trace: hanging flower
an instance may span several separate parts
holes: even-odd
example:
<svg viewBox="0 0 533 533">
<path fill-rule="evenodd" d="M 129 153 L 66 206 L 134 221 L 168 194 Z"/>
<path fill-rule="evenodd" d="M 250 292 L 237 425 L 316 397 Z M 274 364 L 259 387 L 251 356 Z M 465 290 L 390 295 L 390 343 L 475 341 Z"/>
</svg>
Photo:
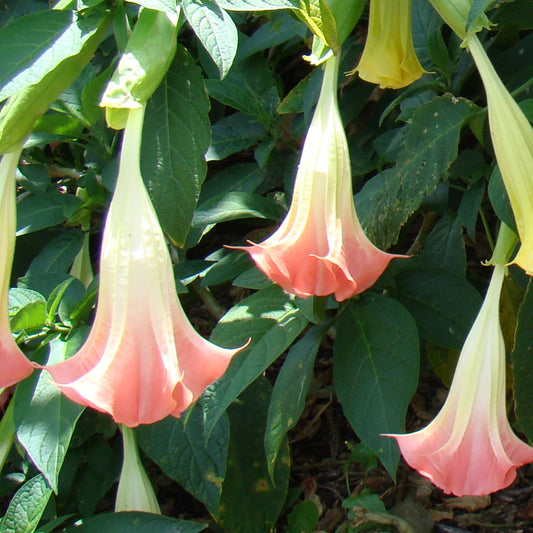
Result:
<svg viewBox="0 0 533 533">
<path fill-rule="evenodd" d="M 467 39 L 467 44 L 481 76 L 487 96 L 488 114 L 491 136 L 497 161 L 511 204 L 521 242 L 521 247 L 513 261 L 526 271 L 528 275 L 533 275 L 533 146 L 533 129 L 529 121 L 502 82 L 495 70 L 477 36 L 473 35 Z"/>
<path fill-rule="evenodd" d="M 128 511 L 136 511 L 147 512 L 155 514 L 161 514 L 160 508 L 152 486 L 140 460 L 138 449 L 134 433 L 132 429 L 125 426 L 121 426 L 123 437 L 123 464 L 119 482 L 115 504 L 115 512 Z"/>
<path fill-rule="evenodd" d="M 515 436 L 507 420 L 505 404 L 505 345 L 499 321 L 499 300 L 505 269 L 504 264 L 496 264 L 486 297 L 462 349 L 447 400 L 438 415 L 426 428 L 410 434 L 388 436 L 396 438 L 403 456 L 407 463 L 445 492 L 458 496 L 467 495 L 484 495 L 503 489 L 513 482 L 518 467 L 533 461 L 533 449 Z"/>
<path fill-rule="evenodd" d="M 0 389 L 15 384 L 31 374 L 34 368 L 32 364 L 24 355 L 13 340 L 10 328 L 8 310 L 8 296 L 10 277 L 15 245 L 16 219 L 15 180 L 15 174 L 22 148 L 18 147 L 16 151 L 4 155 L 0 162 L 0 248 L 1 252 L 0 259 Z"/>
<path fill-rule="evenodd" d="M 105 226 L 101 253 L 99 295 L 94 325 L 87 340 L 78 353 L 71 358 L 47 369 L 62 392 L 73 401 L 111 414 L 115 421 L 129 427 L 156 422 L 170 414 L 178 416 L 201 395 L 206 387 L 223 374 L 232 357 L 238 350 L 219 348 L 198 335 L 187 319 L 177 297 L 172 267 L 165 240 L 141 176 L 139 158 L 144 110 L 142 108 L 129 111 L 122 147 L 118 179 Z"/>
<path fill-rule="evenodd" d="M 338 57 L 334 56 L 326 61 L 323 83 L 317 107 L 305 141 L 294 188 L 292 201 L 288 214 L 276 232 L 262 243 L 241 248 L 249 252 L 259 268 L 273 281 L 279 284 L 283 289 L 300 297 L 334 295 L 337 300 L 342 301 L 369 288 L 382 273 L 392 258 L 399 257 L 381 251 L 368 240 L 363 231 L 354 208 L 348 146 L 337 103 L 337 85 Z"/>
<path fill-rule="evenodd" d="M 361 78 L 368 82 L 378 84 L 382 88 L 398 89 L 407 86 L 421 77 L 425 71 L 420 64 L 415 53 L 412 36 L 412 18 L 411 14 L 412 6 L 412 0 L 370 0 L 369 24 L 367 38 L 363 52 L 358 65 L 355 70 Z"/>
</svg>

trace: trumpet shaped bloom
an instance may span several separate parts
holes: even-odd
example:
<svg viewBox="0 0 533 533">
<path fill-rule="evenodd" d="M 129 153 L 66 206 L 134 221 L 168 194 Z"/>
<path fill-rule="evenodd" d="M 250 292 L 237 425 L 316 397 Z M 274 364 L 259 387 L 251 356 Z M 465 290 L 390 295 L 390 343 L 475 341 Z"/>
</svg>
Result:
<svg viewBox="0 0 533 533">
<path fill-rule="evenodd" d="M 467 44 L 481 76 L 486 92 L 491 136 L 498 165 L 510 200 L 521 242 L 521 246 L 513 261 L 526 271 L 529 275 L 533 275 L 533 197 L 531 193 L 533 189 L 533 129 L 530 123 L 512 96 L 501 81 L 477 36 L 473 35 L 467 39 Z"/>
<path fill-rule="evenodd" d="M 0 259 L 0 388 L 5 388 L 18 382 L 31 374 L 33 370 L 33 365 L 24 355 L 13 340 L 10 328 L 8 310 L 8 295 L 11 269 L 15 245 L 16 217 L 15 186 L 15 174 L 21 151 L 21 146 L 15 151 L 4 155 L 0 163 L 0 248 L 1 252 Z"/>
<path fill-rule="evenodd" d="M 334 295 L 337 300 L 341 301 L 365 290 L 374 283 L 394 256 L 377 249 L 365 236 L 354 208 L 348 146 L 337 103 L 337 85 L 338 57 L 334 56 L 325 62 L 325 72 L 318 104 L 306 137 L 295 182 L 291 206 L 286 217 L 277 230 L 262 243 L 242 248 L 248 251 L 260 269 L 273 281 L 279 284 L 283 289 L 300 297 Z"/>
<path fill-rule="evenodd" d="M 141 462 L 135 437 L 133 430 L 125 426 L 122 426 L 123 442 L 123 464 L 119 482 L 115 504 L 115 512 L 128 511 L 134 511 L 149 512 L 155 514 L 161 514 L 160 508 L 155 494 L 153 488 Z"/>
<path fill-rule="evenodd" d="M 420 64 L 415 52 L 412 37 L 412 0 L 370 0 L 369 24 L 367 38 L 363 52 L 356 70 L 361 78 L 368 82 L 378 84 L 382 88 L 398 89 L 407 86 L 421 77 L 425 71 Z"/>
<path fill-rule="evenodd" d="M 64 394 L 73 401 L 111 414 L 115 421 L 129 427 L 156 422 L 170 414 L 177 416 L 199 397 L 207 386 L 223 374 L 236 350 L 218 347 L 197 334 L 187 319 L 177 297 L 171 262 L 162 231 L 142 179 L 139 158 L 144 108 L 129 111 L 122 147 L 118 180 L 107 217 L 101 250 L 99 295 L 95 320 L 88 338 L 77 354 L 63 362 L 47 367 L 53 379 Z"/>
<path fill-rule="evenodd" d="M 504 264 L 496 264 L 487 294 L 477 317 L 466 339 L 460 355 L 447 400 L 436 418 L 425 428 L 413 433 L 401 435 L 387 435 L 396 438 L 403 456 L 408 464 L 444 491 L 458 496 L 467 495 L 484 495 L 503 489 L 512 483 L 516 476 L 516 468 L 533 461 L 533 449 L 515 436 L 507 420 L 505 404 L 505 347 L 499 320 L 499 299 L 505 271 Z"/>
</svg>

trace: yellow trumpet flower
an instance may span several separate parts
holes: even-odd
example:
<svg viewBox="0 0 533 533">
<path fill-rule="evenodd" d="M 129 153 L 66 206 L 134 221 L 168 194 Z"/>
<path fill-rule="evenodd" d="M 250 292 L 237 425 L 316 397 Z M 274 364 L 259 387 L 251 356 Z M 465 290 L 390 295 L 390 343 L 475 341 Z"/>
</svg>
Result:
<svg viewBox="0 0 533 533">
<path fill-rule="evenodd" d="M 359 76 L 366 81 L 377 84 L 382 88 L 389 88 L 396 89 L 404 87 L 419 79 L 425 71 L 420 64 L 415 52 L 412 37 L 411 18 L 412 0 L 370 0 L 369 24 L 367 39 L 360 61 L 354 72 L 358 72 Z"/>
</svg>

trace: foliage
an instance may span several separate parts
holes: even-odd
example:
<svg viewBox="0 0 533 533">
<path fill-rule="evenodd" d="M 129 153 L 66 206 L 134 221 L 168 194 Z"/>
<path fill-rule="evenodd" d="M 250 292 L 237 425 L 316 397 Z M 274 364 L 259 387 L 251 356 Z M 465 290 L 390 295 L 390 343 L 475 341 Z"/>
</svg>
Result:
<svg viewBox="0 0 533 533">
<path fill-rule="evenodd" d="M 226 370 L 186 412 L 135 430 L 155 490 L 162 498 L 178 484 L 188 493 L 168 517 L 135 513 L 110 513 L 121 462 L 120 434 L 108 415 L 80 407 L 61 394 L 46 371 L 38 370 L 0 398 L 3 403 L 12 392 L 0 425 L 0 530 L 5 533 L 139 531 L 256 533 L 314 531 L 321 511 L 309 497 L 292 497 L 290 434 L 307 415 L 309 399 L 325 393 L 352 427 L 346 440 L 361 442 L 366 456 L 347 453 L 344 461 L 382 467 L 395 480 L 400 455 L 395 440 L 380 435 L 404 432 L 407 411 L 421 375 L 435 375 L 448 386 L 457 355 L 480 307 L 490 274 L 480 263 L 489 259 L 500 222 L 516 227 L 490 142 L 485 95 L 471 58 L 426 0 L 413 0 L 414 47 L 426 72 L 417 82 L 397 91 L 380 89 L 346 72 L 353 71 L 363 47 L 368 8 L 342 46 L 338 101 L 349 145 L 355 206 L 366 234 L 376 247 L 409 257 L 394 260 L 372 288 L 342 303 L 321 295 L 303 299 L 288 294 L 264 276 L 245 252 L 231 248 L 269 236 L 288 210 L 302 142 L 318 98 L 323 71 L 302 58 L 311 51 L 338 47 L 334 11 L 325 0 L 63 0 L 53 8 L 46 0 L 5 1 L 0 12 L 0 146 L 3 154 L 24 140 L 17 176 L 17 241 L 9 295 L 9 319 L 15 341 L 31 361 L 47 365 L 68 359 L 86 340 L 94 315 L 98 278 L 86 285 L 71 269 L 89 234 L 91 261 L 95 271 L 106 212 L 115 187 L 122 132 L 107 127 L 100 99 L 142 8 L 153 10 L 177 19 L 178 49 L 160 84 L 147 102 L 141 149 L 141 172 L 168 242 L 181 302 L 196 329 L 221 347 L 245 346 Z M 484 11 L 497 26 L 479 33 L 500 75 L 532 122 L 533 101 L 526 96 L 533 79 L 533 12 L 527 0 L 500 2 L 475 0 L 468 15 L 469 25 Z M 533 440 L 532 336 L 533 298 L 527 275 L 514 266 L 505 282 L 501 319 L 515 371 L 512 386 L 518 427 Z M 368 491 L 353 495 L 349 483 L 342 497 L 347 511 L 342 531 L 357 531 L 363 508 L 393 525 L 382 502 Z M 329 382 L 320 381 L 318 368 L 330 368 Z M 16 446 L 3 446 L 13 426 Z"/>
</svg>

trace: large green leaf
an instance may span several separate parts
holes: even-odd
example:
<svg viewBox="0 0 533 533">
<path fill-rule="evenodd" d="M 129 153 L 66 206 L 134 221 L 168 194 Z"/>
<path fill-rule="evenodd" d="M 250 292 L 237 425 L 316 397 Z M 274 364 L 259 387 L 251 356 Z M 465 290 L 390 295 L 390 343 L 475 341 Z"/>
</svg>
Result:
<svg viewBox="0 0 533 533">
<path fill-rule="evenodd" d="M 45 477 L 49 485 L 57 492 L 59 473 L 73 433 L 76 423 L 84 408 L 66 398 L 58 389 L 47 372 L 36 372 L 18 386 L 15 399 L 14 420 L 17 427 L 17 438 L 27 452 L 32 461 Z M 50 343 L 51 351 L 47 364 L 60 362 L 77 350 L 85 338 L 85 331 L 78 338 L 77 334 L 68 342 L 56 340 Z"/>
<path fill-rule="evenodd" d="M 64 533 L 145 533 L 150 531 L 160 533 L 197 533 L 205 529 L 208 525 L 189 521 L 176 519 L 164 516 L 147 513 L 137 512 L 122 512 L 118 513 L 108 513 L 95 516 L 83 520 L 79 523 L 64 530 Z"/>
<path fill-rule="evenodd" d="M 233 220 L 247 218 L 258 218 L 269 219 L 279 221 L 286 212 L 280 205 L 269 199 L 254 193 L 242 192 L 230 192 L 216 196 L 199 205 L 194 215 L 193 222 L 193 226 L 203 226 Z"/>
<path fill-rule="evenodd" d="M 0 522 L 0 531 L 3 533 L 33 533 L 37 526 L 45 509 L 52 492 L 45 479 L 40 473 L 28 481 L 16 492 L 10 503 L 6 513 Z"/>
<path fill-rule="evenodd" d="M 183 11 L 189 23 L 197 36 L 219 69 L 221 79 L 225 77 L 232 65 L 237 51 L 238 39 L 238 34 L 236 26 L 230 16 L 213 0 L 182 0 L 182 4 Z"/>
<path fill-rule="evenodd" d="M 220 511 L 220 523 L 224 531 L 235 533 L 266 533 L 272 531 L 285 501 L 290 473 L 290 458 L 288 444 L 286 438 L 280 448 L 280 452 L 276 462 L 272 467 L 273 474 L 272 479 L 269 474 L 263 444 L 267 411 L 270 399 L 271 386 L 265 378 L 258 378 L 239 398 L 228 410 L 231 427 L 231 432 L 227 471 L 223 486 Z"/>
<path fill-rule="evenodd" d="M 206 434 L 210 434 L 219 418 L 246 387 L 250 384 L 288 347 L 307 324 L 302 312 L 294 304 L 293 299 L 278 286 L 270 286 L 240 301 L 222 317 L 212 333 L 211 341 L 222 346 L 244 345 L 250 339 L 250 345 L 234 357 L 224 375 L 205 391 L 203 404 L 206 421 Z"/>
<path fill-rule="evenodd" d="M 399 153 L 395 167 L 382 172 L 367 182 L 361 191 L 356 195 L 357 211 L 370 239 L 380 247 L 386 249 L 396 242 L 401 228 L 413 212 L 417 210 L 425 196 L 433 191 L 439 182 L 445 177 L 449 166 L 456 158 L 461 127 L 475 110 L 475 106 L 468 100 L 445 95 L 421 105 L 413 115 L 404 149 Z"/>
<path fill-rule="evenodd" d="M 395 274 L 396 287 L 390 293 L 407 308 L 416 321 L 421 337 L 433 343 L 446 348 L 455 349 L 460 349 L 467 334 L 478 312 L 482 302 L 482 298 L 476 289 L 463 277 L 439 268 L 421 266 L 401 270 Z"/>
<path fill-rule="evenodd" d="M 176 244 L 183 245 L 189 228 L 200 189 L 206 173 L 206 166 L 204 156 L 210 144 L 209 102 L 201 74 L 190 55 L 184 47 L 178 46 L 175 58 L 165 78 L 148 103 L 143 133 L 141 168 L 144 179 L 164 230 Z"/>
<path fill-rule="evenodd" d="M 67 272 L 77 254 L 80 250 L 83 242 L 84 235 L 82 231 L 73 228 L 68 231 L 63 232 L 49 242 L 31 262 L 28 271 L 37 273 L 50 272 Z"/>
<path fill-rule="evenodd" d="M 203 203 L 213 197 L 232 192 L 254 192 L 266 177 L 266 173 L 255 163 L 241 163 L 226 167 L 203 183 L 199 201 L 199 203 Z"/>
<path fill-rule="evenodd" d="M 265 127 L 254 118 L 239 112 L 237 112 L 221 119 L 212 126 L 212 141 L 206 156 L 207 161 L 223 159 L 232 154 L 246 149 L 263 139 L 267 133 Z"/>
<path fill-rule="evenodd" d="M 5 99 L 28 86 L 38 84 L 42 78 L 67 58 L 78 54 L 86 43 L 97 30 L 101 20 L 99 16 L 93 15 L 78 18 L 76 12 L 53 10 L 44 10 L 18 18 L 0 30 L 0 101 Z"/>
<path fill-rule="evenodd" d="M 208 442 L 205 438 L 202 409 L 197 403 L 191 410 L 183 414 L 180 419 L 169 417 L 154 424 L 139 427 L 136 431 L 141 446 L 147 455 L 159 465 L 165 474 L 179 482 L 185 489 L 201 501 L 214 517 L 218 517 L 218 510 L 222 488 L 222 483 L 225 477 L 229 437 L 229 426 L 227 417 L 221 417 L 211 433 Z"/>
<path fill-rule="evenodd" d="M 401 304 L 382 295 L 349 303 L 339 319 L 334 348 L 334 379 L 335 389 L 346 416 L 358 436 L 380 459 L 393 478 L 399 458 L 398 448 L 393 439 L 379 436 L 384 433 L 403 433 L 406 410 L 417 385 L 419 366 L 419 342 L 416 325 L 410 315 Z"/>
<path fill-rule="evenodd" d="M 58 192 L 48 192 L 43 194 L 26 197 L 17 203 L 17 236 L 22 235 L 59 224 L 63 222 L 72 215 L 82 204 L 82 200 L 71 194 L 61 194 Z"/>
<path fill-rule="evenodd" d="M 530 281 L 522 303 L 519 309 L 517 327 L 515 337 L 515 345 L 511 356 L 512 360 L 514 381 L 514 396 L 516 415 L 521 429 L 527 436 L 530 442 L 533 442 L 533 388 L 530 383 L 533 383 L 533 359 L 531 356 L 531 348 L 533 345 L 533 285 Z"/>
</svg>

